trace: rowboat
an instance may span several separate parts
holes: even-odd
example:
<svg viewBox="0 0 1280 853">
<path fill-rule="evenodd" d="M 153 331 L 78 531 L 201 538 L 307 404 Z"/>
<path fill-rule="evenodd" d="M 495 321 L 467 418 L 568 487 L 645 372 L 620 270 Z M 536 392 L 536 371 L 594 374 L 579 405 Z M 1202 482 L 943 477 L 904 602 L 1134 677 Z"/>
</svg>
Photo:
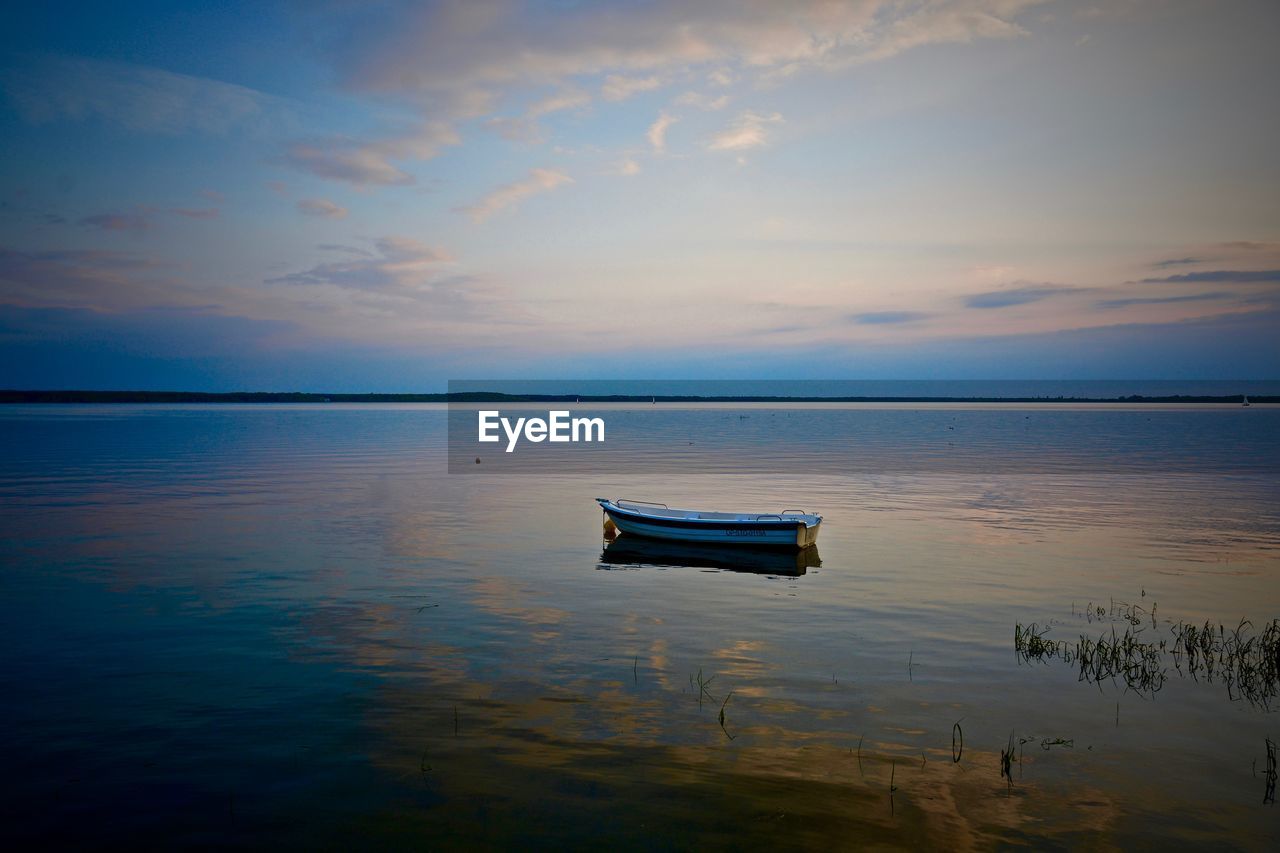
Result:
<svg viewBox="0 0 1280 853">
<path fill-rule="evenodd" d="M 796 509 L 787 509 L 778 513 L 722 512 L 670 508 L 664 504 L 625 499 L 596 498 L 606 517 L 606 531 L 612 526 L 624 533 L 656 539 L 695 542 L 803 549 L 815 545 L 823 516 Z"/>
<path fill-rule="evenodd" d="M 802 549 L 750 548 L 712 543 L 667 541 L 636 536 L 623 535 L 605 544 L 598 565 L 599 569 L 670 568 L 711 569 L 742 573 L 795 577 L 805 575 L 808 570 L 822 565 L 817 546 Z"/>
</svg>

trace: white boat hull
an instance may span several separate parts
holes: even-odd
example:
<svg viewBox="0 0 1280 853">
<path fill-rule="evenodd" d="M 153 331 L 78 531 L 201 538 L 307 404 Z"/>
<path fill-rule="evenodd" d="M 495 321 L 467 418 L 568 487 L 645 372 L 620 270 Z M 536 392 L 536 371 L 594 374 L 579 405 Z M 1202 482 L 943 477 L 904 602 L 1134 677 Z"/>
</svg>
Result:
<svg viewBox="0 0 1280 853">
<path fill-rule="evenodd" d="M 815 546 L 822 516 L 796 515 L 713 513 L 699 513 L 687 510 L 671 510 L 667 508 L 645 510 L 622 506 L 605 499 L 597 499 L 608 518 L 616 528 L 624 533 L 658 540 L 801 549 Z"/>
</svg>

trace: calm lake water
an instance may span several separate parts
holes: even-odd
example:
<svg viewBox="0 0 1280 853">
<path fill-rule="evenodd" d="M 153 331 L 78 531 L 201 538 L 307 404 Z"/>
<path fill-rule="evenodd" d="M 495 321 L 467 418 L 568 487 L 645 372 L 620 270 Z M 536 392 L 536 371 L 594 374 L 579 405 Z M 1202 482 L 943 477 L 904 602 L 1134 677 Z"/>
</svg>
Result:
<svg viewBox="0 0 1280 853">
<path fill-rule="evenodd" d="M 1194 845 L 1271 849 L 1280 836 L 1280 812 L 1268 800 L 1268 740 L 1280 742 L 1280 701 L 1260 637 L 1280 610 L 1280 409 L 1225 407 L 904 406 L 601 408 L 617 439 L 566 466 L 448 473 L 447 412 L 442 406 L 13 406 L 0 409 L 0 603 L 4 835 L 23 842 L 163 845 L 740 847 Z M 817 556 L 785 557 L 654 548 L 624 537 L 606 548 L 594 496 L 633 497 L 704 508 L 819 511 L 825 516 Z M 1123 646 L 1123 668 L 1083 672 L 1080 637 Z M 1199 658 L 1174 642 L 1209 621 Z"/>
</svg>

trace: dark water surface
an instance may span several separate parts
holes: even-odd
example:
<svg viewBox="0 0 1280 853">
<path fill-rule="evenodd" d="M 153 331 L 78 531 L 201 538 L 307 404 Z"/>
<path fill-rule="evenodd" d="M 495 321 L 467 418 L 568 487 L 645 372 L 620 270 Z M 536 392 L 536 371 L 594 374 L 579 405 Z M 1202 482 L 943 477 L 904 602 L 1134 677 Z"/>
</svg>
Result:
<svg viewBox="0 0 1280 853">
<path fill-rule="evenodd" d="M 1201 845 L 1270 849 L 1280 835 L 1280 813 L 1267 797 L 1267 739 L 1280 742 L 1280 705 L 1259 668 L 1202 670 L 1171 650 L 1180 623 L 1223 625 L 1218 638 L 1259 636 L 1280 611 L 1280 408 L 848 407 L 802 409 L 694 407 L 664 413 L 661 428 L 695 443 L 620 441 L 580 470 L 448 475 L 445 409 L 431 406 L 16 406 L 0 409 L 0 624 L 5 836 L 31 843 L 471 847 L 504 845 L 664 847 Z M 804 508 L 826 516 L 816 558 L 691 553 L 622 540 L 604 549 L 597 494 L 721 509 Z M 1071 659 L 1017 655 L 1014 628 L 1034 623 L 1047 641 L 1129 637 L 1157 657 L 1158 685 L 1127 672 L 1095 682 Z M 643 410 L 609 412 L 610 423 L 643 435 Z"/>
</svg>

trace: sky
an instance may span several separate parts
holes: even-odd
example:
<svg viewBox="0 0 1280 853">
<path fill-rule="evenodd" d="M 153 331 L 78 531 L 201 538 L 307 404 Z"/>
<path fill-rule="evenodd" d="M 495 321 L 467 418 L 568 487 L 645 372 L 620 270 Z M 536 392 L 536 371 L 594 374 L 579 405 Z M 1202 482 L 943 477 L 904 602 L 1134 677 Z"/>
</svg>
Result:
<svg viewBox="0 0 1280 853">
<path fill-rule="evenodd" d="M 847 2 L 334 2 L 6 4 L 0 12 L 0 388 L 439 391 L 450 378 L 1280 379 L 1280 5 L 1273 0 L 1064 2 L 1060 0 L 851 0 Z"/>
</svg>

